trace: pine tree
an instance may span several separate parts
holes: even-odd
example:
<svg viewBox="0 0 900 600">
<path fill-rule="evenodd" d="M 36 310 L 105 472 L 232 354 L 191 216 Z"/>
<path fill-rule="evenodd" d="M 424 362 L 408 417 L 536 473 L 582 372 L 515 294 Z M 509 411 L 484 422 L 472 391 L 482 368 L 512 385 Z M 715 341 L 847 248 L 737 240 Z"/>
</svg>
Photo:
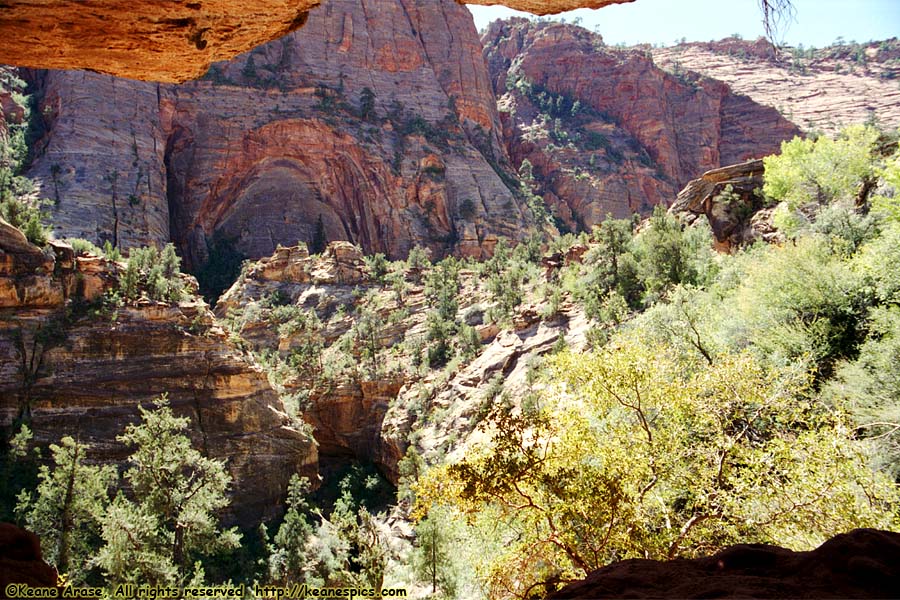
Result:
<svg viewBox="0 0 900 600">
<path fill-rule="evenodd" d="M 439 588 L 444 598 L 455 598 L 458 586 L 459 570 L 455 559 L 456 555 L 454 547 L 458 541 L 458 535 L 448 512 L 442 507 L 435 507 L 429 513 L 428 517 L 418 523 L 415 530 L 418 545 L 413 556 L 413 566 L 418 576 L 431 585 L 433 596 L 437 596 Z"/>
<path fill-rule="evenodd" d="M 309 491 L 309 481 L 294 474 L 288 486 L 287 513 L 274 538 L 274 550 L 269 557 L 268 563 L 271 582 L 285 584 L 289 581 L 304 581 L 303 569 L 313 561 L 308 550 L 308 541 L 313 532 L 313 528 L 308 519 L 310 508 L 305 496 Z"/>
<path fill-rule="evenodd" d="M 375 93 L 368 87 L 364 87 L 360 94 L 360 116 L 362 120 L 369 121 L 375 120 L 377 116 L 375 109 Z"/>
</svg>

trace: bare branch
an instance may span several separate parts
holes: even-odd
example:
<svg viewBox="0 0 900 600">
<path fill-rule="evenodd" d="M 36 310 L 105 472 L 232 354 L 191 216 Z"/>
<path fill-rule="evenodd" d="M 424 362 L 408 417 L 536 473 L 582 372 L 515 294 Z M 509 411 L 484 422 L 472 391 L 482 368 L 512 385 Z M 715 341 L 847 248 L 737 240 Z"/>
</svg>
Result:
<svg viewBox="0 0 900 600">
<path fill-rule="evenodd" d="M 783 40 L 778 38 L 785 33 L 791 22 L 795 20 L 796 10 L 793 5 L 792 0 L 758 0 L 763 16 L 763 24 L 766 37 L 776 48 L 781 45 Z"/>
</svg>

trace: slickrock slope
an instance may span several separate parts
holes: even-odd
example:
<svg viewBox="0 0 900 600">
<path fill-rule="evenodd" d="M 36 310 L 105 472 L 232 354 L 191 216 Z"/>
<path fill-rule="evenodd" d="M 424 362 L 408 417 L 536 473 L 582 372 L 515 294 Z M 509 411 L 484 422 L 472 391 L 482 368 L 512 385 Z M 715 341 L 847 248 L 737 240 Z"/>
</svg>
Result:
<svg viewBox="0 0 900 600">
<path fill-rule="evenodd" d="M 586 598 L 886 598 L 896 597 L 900 584 L 900 533 L 870 529 L 858 529 L 834 537 L 813 551 L 797 552 L 775 546 L 756 544 L 732 546 L 712 556 L 693 559 L 681 559 L 666 562 L 636 559 L 615 563 L 591 573 L 585 580 L 571 584 L 547 598 L 555 600 Z"/>
<path fill-rule="evenodd" d="M 784 48 L 776 54 L 770 43 L 762 39 L 752 42 L 729 38 L 717 42 L 681 44 L 673 47 L 650 49 L 656 62 L 667 69 L 689 69 L 725 82 L 737 93 L 747 95 L 758 103 L 776 108 L 789 119 L 809 131 L 820 131 L 833 136 L 842 126 L 863 122 L 874 117 L 878 124 L 889 129 L 900 127 L 900 42 L 896 39 L 862 44 L 844 43 L 821 49 Z"/>
<path fill-rule="evenodd" d="M 423 270 L 400 267 L 384 284 L 376 280 L 364 265 L 359 249 L 342 242 L 333 242 L 323 255 L 310 256 L 305 247 L 281 248 L 271 257 L 258 262 L 219 300 L 215 310 L 233 332 L 247 341 L 280 383 L 286 396 L 295 398 L 300 412 L 313 427 L 323 469 L 353 458 L 374 462 L 394 484 L 399 479 L 398 463 L 411 443 L 427 461 L 443 460 L 444 455 L 461 452 L 480 435 L 476 430 L 483 408 L 505 393 L 517 401 L 527 396 L 531 386 L 528 375 L 540 356 L 551 352 L 562 336 L 571 347 L 583 349 L 589 322 L 579 308 L 563 301 L 558 314 L 545 318 L 546 301 L 527 302 L 517 309 L 510 327 L 502 328 L 484 316 L 495 305 L 481 277 L 473 271 L 461 270 L 456 322 L 472 325 L 480 342 L 471 355 L 444 368 L 430 369 L 421 362 L 429 340 L 428 314 L 434 310 L 426 295 L 424 283 L 433 267 Z M 493 394 L 485 394 L 496 376 Z"/>
<path fill-rule="evenodd" d="M 263 373 L 229 342 L 203 301 L 187 301 L 174 305 L 143 301 L 136 306 L 104 307 L 102 294 L 116 285 L 118 265 L 97 256 L 74 256 L 71 247 L 59 243 L 44 251 L 28 243 L 21 233 L 0 220 L 0 425 L 7 427 L 19 418 L 27 418 L 36 444 L 46 445 L 68 434 L 92 445 L 92 459 L 120 463 L 127 455 L 127 449 L 115 439 L 127 423 L 138 420 L 138 404 L 146 405 L 166 392 L 176 413 L 191 417 L 193 442 L 210 456 L 226 460 L 233 478 L 233 520 L 250 524 L 276 513 L 289 477 L 296 472 L 315 474 L 317 461 L 316 448 L 291 422 Z"/>
<path fill-rule="evenodd" d="M 533 166 L 538 189 L 557 216 L 572 228 L 577 225 L 589 228 L 610 213 L 619 217 L 670 201 L 688 181 L 711 169 L 776 152 L 782 140 L 792 138 L 800 130 L 773 110 L 733 93 L 726 84 L 690 73 L 674 75 L 657 67 L 647 52 L 615 50 L 604 46 L 600 37 L 576 26 L 553 23 L 533 23 L 523 18 L 494 23 L 482 39 L 494 86 L 499 97 L 507 143 L 515 166 L 527 159 Z"/>
<path fill-rule="evenodd" d="M 191 269 L 204 265 L 212 241 L 229 243 L 244 255 L 255 259 L 271 254 L 278 243 L 312 242 L 319 222 L 327 240 L 348 240 L 371 252 L 402 256 L 416 243 L 430 246 L 437 255 L 452 251 L 476 256 L 488 251 L 499 236 L 518 238 L 528 230 L 529 218 L 501 177 L 510 178 L 494 98 L 470 13 L 452 0 L 329 0 L 311 12 L 304 29 L 229 62 L 214 65 L 204 80 L 178 86 L 125 81 L 102 75 L 63 71 L 39 72 L 33 75 L 45 128 L 30 175 L 41 180 L 43 195 L 58 201 L 53 209 L 58 235 L 117 240 L 124 247 L 175 240 Z"/>
<path fill-rule="evenodd" d="M 88 4 L 74 0 L 58 2 L 37 2 L 33 0 L 8 0 L 0 13 L 0 35 L 4 40 L 0 53 L 0 63 L 48 69 L 84 69 L 123 77 L 152 81 L 180 82 L 203 75 L 212 61 L 229 59 L 261 44 L 278 38 L 303 25 L 309 10 L 319 5 L 319 0 L 267 0 L 248 2 L 233 0 L 200 0 L 184 2 L 158 2 L 151 0 L 139 0 L 125 4 L 112 0 L 93 0 Z M 580 7 L 594 8 L 632 0 L 552 0 L 548 2 L 529 0 L 476 0 L 475 4 L 501 4 L 543 15 Z"/>
</svg>

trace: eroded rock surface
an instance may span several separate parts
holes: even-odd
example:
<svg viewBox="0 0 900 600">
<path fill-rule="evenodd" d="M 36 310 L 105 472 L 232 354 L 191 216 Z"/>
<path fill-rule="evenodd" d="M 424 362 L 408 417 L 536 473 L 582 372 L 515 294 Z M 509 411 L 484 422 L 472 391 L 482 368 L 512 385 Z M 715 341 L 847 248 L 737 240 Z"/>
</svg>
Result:
<svg viewBox="0 0 900 600">
<path fill-rule="evenodd" d="M 398 465 L 411 443 L 427 461 L 438 461 L 448 454 L 461 453 L 484 434 L 476 428 L 490 405 L 504 395 L 518 402 L 535 390 L 529 376 L 540 357 L 552 351 L 562 336 L 572 348 L 583 348 L 590 323 L 578 306 L 564 301 L 555 315 L 546 315 L 547 302 L 526 303 L 517 309 L 506 329 L 485 320 L 485 314 L 495 303 L 477 272 L 461 270 L 457 321 L 473 327 L 480 343 L 473 354 L 447 368 L 424 369 L 421 362 L 429 331 L 428 315 L 433 309 L 425 294 L 426 273 L 413 269 L 402 270 L 403 284 L 379 282 L 362 262 L 360 251 L 343 242 L 332 242 L 323 254 L 310 256 L 304 246 L 278 249 L 272 256 L 254 264 L 218 302 L 215 312 L 265 360 L 281 382 L 285 396 L 298 395 L 301 415 L 313 428 L 323 468 L 351 459 L 371 461 L 395 484 L 400 477 Z M 321 354 L 302 353 L 313 343 L 321 342 Z M 365 333 L 366 322 L 378 324 L 370 342 Z M 311 331 L 303 326 L 314 313 L 316 323 Z M 276 353 L 286 364 L 274 368 Z"/>
<path fill-rule="evenodd" d="M 810 552 L 796 552 L 775 546 L 748 544 L 732 546 L 712 556 L 693 559 L 682 559 L 665 562 L 639 559 L 621 561 L 593 572 L 585 580 L 571 584 L 549 597 L 554 600 L 582 598 L 884 598 L 895 597 L 900 586 L 900 533 L 868 529 L 858 529 L 835 537 Z"/>
<path fill-rule="evenodd" d="M 251 524 L 276 514 L 289 478 L 297 471 L 314 477 L 317 463 L 316 448 L 285 414 L 281 402 L 268 383 L 266 376 L 229 342 L 202 300 L 172 304 L 144 301 L 135 306 L 104 307 L 101 296 L 117 284 L 119 265 L 98 257 L 75 256 L 71 248 L 60 243 L 45 251 L 27 243 L 21 234 L 0 219 L 0 424 L 5 427 L 24 418 L 33 431 L 35 443 L 44 446 L 68 435 L 90 444 L 94 461 L 123 462 L 129 451 L 115 439 L 127 424 L 139 420 L 138 404 L 147 406 L 161 394 L 167 394 L 176 414 L 191 417 L 193 442 L 209 456 L 225 460 L 234 479 L 231 520 Z"/>
<path fill-rule="evenodd" d="M 746 95 L 761 104 L 773 107 L 807 131 L 820 131 L 833 136 L 844 126 L 873 120 L 888 131 L 900 126 L 900 90 L 896 84 L 900 73 L 900 42 L 895 38 L 881 42 L 843 43 L 820 49 L 786 48 L 776 52 L 768 41 L 761 39 L 752 42 L 733 38 L 718 41 L 688 43 L 666 48 L 648 48 L 657 62 L 667 68 L 692 70 L 727 83 L 736 93 Z"/>
<path fill-rule="evenodd" d="M 203 0 L 161 3 L 150 0 L 140 0 L 126 4 L 113 0 L 93 0 L 87 5 L 75 0 L 49 3 L 30 0 L 11 0 L 4 3 L 0 18 L 0 35 L 5 40 L 0 53 L 0 63 L 48 69 L 81 69 L 148 81 L 180 82 L 198 77 L 205 72 L 211 62 L 228 59 L 303 26 L 309 10 L 319 5 L 319 0 L 264 0 L 252 2 L 240 2 L 236 0 Z M 541 14 L 555 13 L 580 7 L 595 8 L 631 0 L 557 0 L 546 2 L 530 0 L 504 0 L 504 5 Z M 502 4 L 492 0 L 476 0 L 475 4 Z"/>
<path fill-rule="evenodd" d="M 763 221 L 754 217 L 765 205 L 762 192 L 764 169 L 763 160 L 753 160 L 708 171 L 699 178 L 690 181 L 680 193 L 668 211 L 690 225 L 700 216 L 706 217 L 712 229 L 717 249 L 726 251 L 752 242 L 757 239 L 769 240 L 769 232 L 760 226 Z"/>
</svg>

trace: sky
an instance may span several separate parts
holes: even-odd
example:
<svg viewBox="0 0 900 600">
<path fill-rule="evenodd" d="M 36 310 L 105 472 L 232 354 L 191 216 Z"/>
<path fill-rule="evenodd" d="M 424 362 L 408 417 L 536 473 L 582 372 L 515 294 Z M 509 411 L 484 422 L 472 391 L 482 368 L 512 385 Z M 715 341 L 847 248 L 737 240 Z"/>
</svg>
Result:
<svg viewBox="0 0 900 600">
<path fill-rule="evenodd" d="M 630 4 L 613 5 L 600 9 L 581 9 L 560 14 L 552 18 L 564 17 L 569 23 L 580 16 L 583 27 L 601 34 L 608 45 L 646 43 L 671 45 L 682 38 L 692 41 L 718 40 L 736 33 L 751 41 L 764 34 L 761 13 L 757 0 L 637 0 Z M 781 33 L 782 42 L 793 46 L 799 45 L 821 47 L 833 44 L 839 36 L 846 41 L 864 42 L 900 36 L 900 0 L 793 0 L 796 16 Z M 530 15 L 501 7 L 470 6 L 478 30 L 493 20 L 515 15 Z"/>
</svg>

